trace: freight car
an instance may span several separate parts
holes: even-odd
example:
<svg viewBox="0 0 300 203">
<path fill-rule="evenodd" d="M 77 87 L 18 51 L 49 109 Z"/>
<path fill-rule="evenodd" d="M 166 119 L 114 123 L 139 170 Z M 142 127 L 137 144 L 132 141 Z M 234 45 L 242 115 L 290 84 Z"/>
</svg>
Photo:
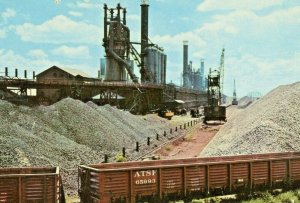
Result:
<svg viewBox="0 0 300 203">
<path fill-rule="evenodd" d="M 41 203 L 39 202 L 48 203 L 65 203 L 65 201 L 61 179 L 59 173 L 59 167 L 49 167 L 47 168 L 0 168 L 0 202 L 19 203 Z"/>
<path fill-rule="evenodd" d="M 198 198 L 210 195 L 227 194 L 237 193 L 245 190 L 249 192 L 256 190 L 282 188 L 288 186 L 296 185 L 300 183 L 300 153 L 286 152 L 288 153 L 278 153 L 247 155 L 216 157 L 183 159 L 175 160 L 164 160 L 137 162 L 98 164 L 97 165 L 79 166 L 79 194 L 81 202 L 96 203 L 105 203 L 122 202 L 126 203 L 145 202 L 168 202 L 169 200 L 182 199 L 187 203 L 193 198 Z"/>
</svg>

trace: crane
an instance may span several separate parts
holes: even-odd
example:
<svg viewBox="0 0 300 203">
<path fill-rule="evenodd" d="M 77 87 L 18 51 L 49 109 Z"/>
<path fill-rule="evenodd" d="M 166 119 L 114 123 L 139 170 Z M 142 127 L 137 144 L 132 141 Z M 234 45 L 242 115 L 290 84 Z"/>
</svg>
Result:
<svg viewBox="0 0 300 203">
<path fill-rule="evenodd" d="M 208 101 L 208 105 L 204 107 L 204 118 L 203 122 L 207 124 L 207 121 L 217 120 L 226 122 L 226 106 L 222 105 L 222 103 L 224 103 L 222 99 L 223 95 L 224 73 L 224 65 L 225 49 L 223 48 L 222 50 L 219 68 L 212 71 L 210 69 L 208 77 L 208 87 L 207 91 Z"/>
<path fill-rule="evenodd" d="M 234 83 L 233 96 L 232 105 L 238 105 L 238 103 L 236 95 L 236 90 L 235 81 L 234 79 Z"/>
</svg>

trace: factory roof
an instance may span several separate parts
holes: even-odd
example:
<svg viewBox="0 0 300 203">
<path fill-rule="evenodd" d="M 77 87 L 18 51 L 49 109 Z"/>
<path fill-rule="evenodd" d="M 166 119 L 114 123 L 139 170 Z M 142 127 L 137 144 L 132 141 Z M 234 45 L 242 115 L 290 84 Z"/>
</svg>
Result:
<svg viewBox="0 0 300 203">
<path fill-rule="evenodd" d="M 76 76 L 80 76 L 85 78 L 89 78 L 91 77 L 87 74 L 79 70 L 71 68 L 60 67 L 56 66 L 53 66 L 49 68 L 42 72 L 37 75 L 37 76 L 42 74 L 47 71 L 51 69 L 56 68 L 68 73 L 73 76 L 76 77 Z"/>
</svg>

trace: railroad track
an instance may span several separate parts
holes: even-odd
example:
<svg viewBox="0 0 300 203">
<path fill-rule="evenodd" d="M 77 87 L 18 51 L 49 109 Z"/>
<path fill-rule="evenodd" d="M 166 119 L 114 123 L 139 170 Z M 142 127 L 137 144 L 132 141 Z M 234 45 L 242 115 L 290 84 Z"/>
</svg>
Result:
<svg viewBox="0 0 300 203">
<path fill-rule="evenodd" d="M 183 130 L 186 132 L 179 135 L 180 136 L 175 136 L 169 140 L 166 141 L 162 143 L 153 149 L 134 159 L 136 161 L 140 160 L 144 160 L 145 158 L 149 158 L 149 156 L 153 154 L 157 151 L 171 143 L 175 142 L 176 141 L 184 138 L 188 133 L 192 132 L 195 128 L 201 124 L 202 124 L 200 120 L 201 119 L 196 119 L 198 120 L 193 120 L 191 121 L 195 124 L 190 128 L 182 129 L 178 129 L 177 127 L 177 130 Z M 197 121 L 196 123 L 193 121 Z M 189 122 L 191 122 L 190 120 Z"/>
</svg>

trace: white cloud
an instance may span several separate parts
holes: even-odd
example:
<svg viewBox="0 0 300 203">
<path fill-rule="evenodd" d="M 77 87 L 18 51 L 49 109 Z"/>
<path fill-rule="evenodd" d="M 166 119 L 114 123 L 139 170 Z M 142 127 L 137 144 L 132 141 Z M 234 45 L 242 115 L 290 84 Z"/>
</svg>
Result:
<svg viewBox="0 0 300 203">
<path fill-rule="evenodd" d="M 97 3 L 93 3 L 92 1 L 88 0 L 82 0 L 84 1 L 80 0 L 82 1 L 77 1 L 74 3 L 70 3 L 67 5 L 71 8 L 75 8 L 88 9 L 99 9 L 99 8 L 101 4 L 101 2 Z"/>
<path fill-rule="evenodd" d="M 198 47 L 198 48 L 201 47 L 205 46 L 206 43 L 199 35 L 192 31 L 189 32 L 181 33 L 171 36 L 173 35 L 162 35 L 164 36 L 156 35 L 152 37 L 151 36 L 151 40 L 156 43 L 163 46 L 165 48 L 171 49 L 176 48 L 181 45 L 183 41 L 187 40 L 191 42 L 192 42 L 193 46 Z"/>
<path fill-rule="evenodd" d="M 89 58 L 90 56 L 89 48 L 85 46 L 71 47 L 67 46 L 63 45 L 65 46 L 61 46 L 51 51 L 52 54 L 65 57 L 72 58 Z"/>
<path fill-rule="evenodd" d="M 16 11 L 10 8 L 8 8 L 1 14 L 1 18 L 4 23 L 6 23 L 8 19 L 16 16 Z"/>
<path fill-rule="evenodd" d="M 198 5 L 197 10 L 202 11 L 222 10 L 236 10 L 240 9 L 251 10 L 259 10 L 273 6 L 280 5 L 283 3 L 283 0 L 234 0 L 228 0 L 224 1 L 218 0 L 205 0 L 200 4 Z"/>
<path fill-rule="evenodd" d="M 300 43 L 299 39 L 300 25 L 300 6 L 291 8 L 276 10 L 265 15 L 257 14 L 253 11 L 249 10 L 238 10 L 226 14 L 213 16 L 210 21 L 194 29 L 183 33 L 172 35 L 157 35 L 152 37 L 152 41 L 164 46 L 166 53 L 171 54 L 174 65 L 171 68 L 173 76 L 178 75 L 182 70 L 182 40 L 189 40 L 189 59 L 192 60 L 195 67 L 199 67 L 201 58 L 205 59 L 205 69 L 218 67 L 220 59 L 220 50 L 225 46 L 225 93 L 232 96 L 232 86 L 234 77 L 239 83 L 239 93 L 244 95 L 251 91 L 258 91 L 265 93 L 274 88 L 280 84 L 287 84 L 299 80 L 300 71 L 299 67 L 300 61 Z M 168 69 L 170 68 L 168 63 Z"/>
<path fill-rule="evenodd" d="M 239 58 L 234 57 L 230 57 L 226 59 L 225 68 L 225 93 L 228 95 L 232 95 L 233 83 L 233 79 L 236 79 L 237 85 L 237 89 L 240 95 L 237 96 L 245 96 L 248 92 L 260 92 L 264 94 L 275 88 L 280 84 L 289 84 L 294 82 L 299 81 L 300 68 L 299 70 L 298 65 L 300 62 L 300 51 L 291 56 L 286 58 L 272 59 L 260 57 L 252 54 L 246 54 Z"/>
<path fill-rule="evenodd" d="M 33 49 L 35 50 L 30 50 L 28 53 L 28 55 L 34 58 L 41 58 L 39 59 L 47 58 L 48 55 L 42 50 L 40 49 Z"/>
<path fill-rule="evenodd" d="M 0 39 L 3 38 L 7 37 L 6 36 L 6 31 L 4 29 L 0 29 Z"/>
<path fill-rule="evenodd" d="M 81 22 L 74 21 L 63 15 L 59 15 L 39 25 L 35 25 L 30 23 L 26 23 L 22 25 L 16 26 L 16 30 L 17 34 L 21 37 L 21 40 L 29 42 L 46 43 L 50 43 L 57 44 L 70 42 L 71 43 L 80 43 L 95 44 L 99 39 L 100 32 L 100 28 L 94 25 Z"/>
<path fill-rule="evenodd" d="M 141 19 L 142 18 L 138 15 L 134 14 L 130 15 L 129 14 L 126 18 L 128 19 L 126 20 L 140 21 Z"/>
<path fill-rule="evenodd" d="M 9 69 L 9 74 L 11 75 L 14 73 L 12 72 L 14 68 L 19 68 L 20 72 L 24 70 L 26 68 L 29 72 L 29 76 L 30 78 L 31 71 L 36 71 L 36 75 L 37 74 L 54 65 L 64 67 L 74 68 L 80 70 L 92 75 L 94 74 L 91 72 L 96 72 L 95 68 L 85 64 L 76 63 L 74 64 L 67 63 L 55 60 L 51 60 L 47 58 L 29 58 L 18 54 L 11 50 L 2 50 L 4 49 L 0 50 L 0 67 L 8 67 Z"/>
<path fill-rule="evenodd" d="M 82 16 L 82 13 L 74 11 L 69 11 L 68 14 L 72 16 L 78 17 Z"/>
</svg>

